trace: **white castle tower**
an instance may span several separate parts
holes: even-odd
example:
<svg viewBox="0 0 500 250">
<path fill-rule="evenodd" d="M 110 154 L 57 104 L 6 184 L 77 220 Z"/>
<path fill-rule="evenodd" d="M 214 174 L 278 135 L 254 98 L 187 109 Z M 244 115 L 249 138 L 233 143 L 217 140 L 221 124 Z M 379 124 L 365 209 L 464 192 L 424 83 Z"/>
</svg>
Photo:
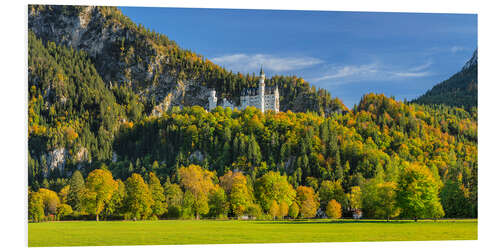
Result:
<svg viewBox="0 0 500 250">
<path fill-rule="evenodd" d="M 275 112 L 279 112 L 279 92 L 277 84 L 275 87 L 274 94 L 274 110 Z"/>
<path fill-rule="evenodd" d="M 261 65 L 260 74 L 259 87 L 258 92 L 260 101 L 259 105 L 260 104 L 257 108 L 260 108 L 263 113 L 265 110 L 265 75 Z"/>
<path fill-rule="evenodd" d="M 215 90 L 211 90 L 210 92 L 209 101 L 209 110 L 211 110 L 215 109 L 217 105 L 217 101 L 216 92 Z"/>
<path fill-rule="evenodd" d="M 246 88 L 241 91 L 240 98 L 240 106 L 233 105 L 230 101 L 225 98 L 223 99 L 222 108 L 227 108 L 228 107 L 232 109 L 236 108 L 240 110 L 243 110 L 248 107 L 251 106 L 255 107 L 263 112 L 270 110 L 275 112 L 279 112 L 279 95 L 278 84 L 274 87 L 266 87 L 265 82 L 265 75 L 261 66 L 259 82 L 258 88 Z M 208 107 L 210 111 L 217 107 L 217 99 L 215 90 L 211 90 L 210 95 L 208 99 L 209 103 Z"/>
</svg>

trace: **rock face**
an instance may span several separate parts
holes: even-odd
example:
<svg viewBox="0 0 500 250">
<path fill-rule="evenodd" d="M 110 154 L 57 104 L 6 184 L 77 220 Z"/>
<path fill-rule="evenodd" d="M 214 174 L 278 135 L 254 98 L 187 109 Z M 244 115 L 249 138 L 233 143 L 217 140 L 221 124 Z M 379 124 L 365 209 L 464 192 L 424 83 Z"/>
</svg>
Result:
<svg viewBox="0 0 500 250">
<path fill-rule="evenodd" d="M 200 163 L 206 158 L 204 157 L 203 153 L 198 150 L 196 150 L 196 151 L 192 153 L 189 157 L 189 160 L 195 160 Z"/>
<path fill-rule="evenodd" d="M 478 56 L 477 55 L 477 49 L 476 49 L 473 54 L 471 58 L 471 59 L 468 60 L 462 69 L 462 71 L 464 71 L 470 68 L 476 66 L 476 68 L 478 63 L 477 60 Z"/>
<path fill-rule="evenodd" d="M 28 27 L 40 38 L 45 41 L 50 41 L 79 50 L 87 51 L 103 80 L 108 83 L 125 84 L 132 86 L 134 90 L 142 96 L 154 97 L 162 110 L 175 106 L 186 106 L 197 105 L 207 108 L 208 102 L 208 91 L 196 77 L 191 77 L 187 80 L 180 80 L 178 70 L 170 66 L 170 60 L 155 43 L 136 31 L 129 28 L 121 22 L 115 20 L 113 15 L 98 7 L 92 6 L 77 6 L 69 10 L 60 6 L 30 6 L 28 16 Z"/>
<path fill-rule="evenodd" d="M 46 158 L 47 159 L 48 171 L 44 172 L 44 176 L 47 177 L 49 173 L 49 172 L 53 171 L 57 169 L 62 173 L 64 170 L 65 165 L 67 156 L 67 150 L 64 148 L 57 148 L 49 152 Z"/>
<path fill-rule="evenodd" d="M 91 163 L 91 158 L 90 160 L 88 149 L 82 147 L 72 156 L 70 156 L 66 148 L 61 147 L 52 150 L 47 153 L 45 157 L 47 160 L 47 166 L 48 168 L 44 170 L 44 176 L 46 177 L 52 172 L 57 170 L 59 173 L 69 175 L 71 171 L 65 169 L 67 161 L 75 163 L 78 169 L 83 168 L 86 164 Z"/>
<path fill-rule="evenodd" d="M 86 164 L 92 162 L 89 156 L 89 153 L 87 148 L 81 147 L 75 156 L 75 160 L 77 163 L 77 168 L 80 169 Z"/>
</svg>

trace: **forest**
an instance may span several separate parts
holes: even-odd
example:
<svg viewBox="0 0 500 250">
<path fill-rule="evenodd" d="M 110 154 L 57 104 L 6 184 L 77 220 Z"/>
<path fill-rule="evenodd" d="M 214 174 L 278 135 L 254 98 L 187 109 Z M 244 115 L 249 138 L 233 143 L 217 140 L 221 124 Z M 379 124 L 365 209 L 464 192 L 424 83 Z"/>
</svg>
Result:
<svg viewBox="0 0 500 250">
<path fill-rule="evenodd" d="M 350 110 L 324 90 L 316 90 L 301 78 L 293 76 L 273 76 L 269 85 L 280 83 L 280 93 L 284 93 L 280 103 L 286 112 L 262 112 L 252 107 L 242 110 L 223 109 L 219 107 L 210 112 L 197 105 L 170 108 L 157 117 L 150 114 L 158 102 L 152 97 L 139 94 L 140 84 L 105 83 L 95 58 L 86 52 L 45 40 L 28 31 L 28 148 L 29 220 L 34 222 L 47 220 L 92 219 L 100 220 L 125 219 L 133 220 L 175 218 L 187 219 L 248 217 L 262 219 L 327 217 L 338 218 L 362 214 L 363 218 L 477 218 L 477 108 L 449 106 L 438 102 L 418 104 L 398 101 L 380 94 L 368 93 Z M 127 27 L 137 29 L 139 34 L 164 44 L 173 59 L 169 67 L 178 67 L 173 71 L 203 76 L 207 85 L 219 89 L 229 97 L 239 94 L 239 89 L 258 83 L 254 76 L 235 74 L 199 58 L 187 50 L 181 50 L 165 37 L 129 22 Z M 106 8 L 110 22 L 128 23 L 120 13 Z M 308 95 L 306 107 L 294 108 L 291 102 Z M 51 152 L 62 152 L 63 163 L 54 167 L 51 163 L 58 157 Z M 129 46 L 124 44 L 121 60 L 125 60 Z"/>
</svg>

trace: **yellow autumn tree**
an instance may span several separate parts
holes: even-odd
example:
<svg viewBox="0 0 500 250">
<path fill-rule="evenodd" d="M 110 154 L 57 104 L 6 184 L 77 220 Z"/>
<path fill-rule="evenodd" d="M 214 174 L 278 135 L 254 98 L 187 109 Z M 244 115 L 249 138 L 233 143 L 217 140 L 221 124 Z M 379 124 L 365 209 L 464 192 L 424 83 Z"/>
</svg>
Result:
<svg viewBox="0 0 500 250">
<path fill-rule="evenodd" d="M 279 207 L 277 202 L 275 201 L 277 200 L 273 200 L 271 203 L 269 210 L 269 214 L 272 216 L 273 220 L 278 216 L 280 211 L 279 212 Z"/>
<path fill-rule="evenodd" d="M 330 218 L 337 219 L 341 217 L 341 206 L 336 200 L 332 200 L 328 202 L 326 209 L 326 215 Z"/>
<path fill-rule="evenodd" d="M 113 193 L 117 190 L 118 186 L 117 182 L 114 180 L 110 171 L 103 169 L 97 169 L 88 174 L 86 179 L 84 192 L 83 199 L 84 206 L 88 212 L 92 213 L 96 215 L 96 221 L 99 221 L 99 215 L 103 210 L 105 205 L 112 197 Z"/>
<path fill-rule="evenodd" d="M 301 186 L 300 185 L 297 189 L 297 201 L 299 205 L 301 217 L 306 218 L 308 218 L 315 217 L 317 210 L 319 206 L 318 196 L 311 187 Z"/>
<path fill-rule="evenodd" d="M 285 202 L 280 202 L 279 207 L 279 216 L 282 220 L 285 216 L 287 216 L 289 211 L 289 207 L 287 203 Z"/>
<path fill-rule="evenodd" d="M 182 187 L 189 191 L 193 194 L 194 198 L 193 209 L 195 213 L 197 219 L 199 219 L 201 215 L 207 214 L 209 210 L 208 203 L 208 195 L 215 186 L 213 182 L 215 175 L 213 172 L 203 169 L 197 165 L 190 165 L 187 167 L 181 167 L 178 172 L 180 177 Z"/>
</svg>

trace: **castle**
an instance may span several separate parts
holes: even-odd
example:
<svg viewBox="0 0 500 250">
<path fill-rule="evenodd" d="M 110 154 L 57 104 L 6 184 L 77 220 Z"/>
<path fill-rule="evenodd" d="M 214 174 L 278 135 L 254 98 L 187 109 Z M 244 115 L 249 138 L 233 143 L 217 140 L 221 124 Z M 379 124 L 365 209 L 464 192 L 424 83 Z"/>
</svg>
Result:
<svg viewBox="0 0 500 250">
<path fill-rule="evenodd" d="M 242 110 L 249 106 L 253 106 L 259 109 L 263 112 L 267 110 L 272 110 L 279 113 L 279 95 L 278 86 L 273 87 L 275 88 L 265 86 L 265 75 L 261 67 L 260 73 L 259 88 L 247 88 L 242 90 L 240 97 L 240 105 L 236 106 L 231 103 L 225 98 L 223 100 L 222 107 L 224 108 L 228 107 L 232 109 L 236 108 Z M 211 90 L 210 95 L 208 99 L 209 103 L 209 110 L 214 110 L 217 106 L 217 99 L 215 90 Z"/>
</svg>

